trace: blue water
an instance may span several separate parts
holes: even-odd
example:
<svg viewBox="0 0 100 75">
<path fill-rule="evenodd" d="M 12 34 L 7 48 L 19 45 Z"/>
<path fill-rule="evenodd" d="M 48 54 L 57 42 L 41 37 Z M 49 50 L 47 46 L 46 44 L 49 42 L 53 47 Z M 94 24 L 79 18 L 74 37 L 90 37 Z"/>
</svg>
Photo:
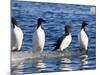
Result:
<svg viewBox="0 0 100 75">
<path fill-rule="evenodd" d="M 89 39 L 88 56 L 85 61 L 81 61 L 83 60 L 83 58 L 75 57 L 71 56 L 73 57 L 67 58 L 65 57 L 53 59 L 45 59 L 29 60 L 29 62 L 23 64 L 23 66 L 19 68 L 14 69 L 19 71 L 17 72 L 27 73 L 32 74 L 30 73 L 47 72 L 63 71 L 78 70 L 82 70 L 95 69 L 96 67 L 96 31 L 96 16 L 91 14 L 90 13 L 90 8 L 95 6 L 74 5 L 68 4 L 58 4 L 33 2 L 26 2 L 12 1 L 12 9 L 11 7 L 12 16 L 15 16 L 17 20 L 18 26 L 23 30 L 24 34 L 24 39 L 22 47 L 22 51 L 27 51 L 27 50 L 31 51 L 32 49 L 32 37 L 34 30 L 35 32 L 37 22 L 37 18 L 41 17 L 45 19 L 46 21 L 47 22 L 43 24 L 43 27 L 46 33 L 46 40 L 45 44 L 44 51 L 49 51 L 50 53 L 53 49 L 54 48 L 53 45 L 59 36 L 60 37 L 64 32 L 64 27 L 66 24 L 70 24 L 72 27 L 72 32 L 71 30 L 72 36 L 72 41 L 68 48 L 64 51 L 69 50 L 78 50 L 80 47 L 78 42 L 77 35 L 80 30 L 80 27 L 83 20 L 87 21 L 88 25 L 86 28 L 86 31 L 88 35 Z M 42 67 L 41 65 L 42 63 Z M 86 62 L 88 63 L 85 63 Z"/>
</svg>

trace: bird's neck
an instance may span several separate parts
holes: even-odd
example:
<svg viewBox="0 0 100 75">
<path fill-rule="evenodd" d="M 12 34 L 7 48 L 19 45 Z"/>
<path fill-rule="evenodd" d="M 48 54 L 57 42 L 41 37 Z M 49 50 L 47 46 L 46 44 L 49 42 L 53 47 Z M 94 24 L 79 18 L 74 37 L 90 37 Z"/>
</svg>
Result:
<svg viewBox="0 0 100 75">
<path fill-rule="evenodd" d="M 69 32 L 65 32 L 65 36 L 69 35 L 70 33 Z"/>
<path fill-rule="evenodd" d="M 84 31 L 85 31 L 85 27 L 83 28 L 80 29 Z"/>
<path fill-rule="evenodd" d="M 70 31 L 69 30 L 65 30 L 65 36 L 70 34 Z"/>
<path fill-rule="evenodd" d="M 86 30 L 85 29 L 85 26 L 87 25 L 82 24 L 81 30 L 82 29 Z"/>
<path fill-rule="evenodd" d="M 37 29 L 40 28 L 42 23 L 40 22 L 38 22 L 37 25 Z"/>
<path fill-rule="evenodd" d="M 11 27 L 14 28 L 15 28 L 15 24 L 12 24 Z"/>
</svg>

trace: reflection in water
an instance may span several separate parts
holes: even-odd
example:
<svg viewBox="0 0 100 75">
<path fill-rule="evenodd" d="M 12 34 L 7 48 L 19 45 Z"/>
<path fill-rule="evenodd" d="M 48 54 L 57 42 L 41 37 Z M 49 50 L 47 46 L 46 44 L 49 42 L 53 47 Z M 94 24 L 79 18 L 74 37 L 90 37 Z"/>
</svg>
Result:
<svg viewBox="0 0 100 75">
<path fill-rule="evenodd" d="M 88 59 L 88 55 L 86 53 L 84 54 L 79 57 L 80 59 L 80 69 L 82 70 L 86 67 L 88 67 L 88 62 L 89 64 Z"/>
<path fill-rule="evenodd" d="M 46 66 L 47 67 L 46 63 L 44 63 L 42 59 L 39 59 L 34 62 L 36 63 L 32 65 L 36 67 L 34 68 L 37 68 L 37 71 L 40 72 L 44 70 L 45 70 Z"/>
<path fill-rule="evenodd" d="M 24 73 L 20 71 L 22 70 L 18 70 L 24 67 L 24 63 L 23 62 L 19 62 L 17 63 L 12 63 L 11 68 L 11 75 L 21 75 L 21 73 Z"/>
<path fill-rule="evenodd" d="M 79 70 L 83 70 L 88 68 L 89 66 L 90 61 L 89 60 L 88 55 L 86 53 L 82 53 L 80 57 L 80 55 L 69 56 L 57 57 L 53 58 L 55 57 L 51 58 L 41 58 L 43 57 L 39 58 L 29 59 L 23 61 L 23 63 L 21 62 L 16 66 L 12 67 L 12 75 L 16 75 L 17 74 L 18 75 L 24 73 L 36 73 L 40 72 L 38 73 L 43 72 L 47 72 L 62 71 L 66 71 Z M 79 53 L 81 53 L 80 51 Z"/>
<path fill-rule="evenodd" d="M 68 58 L 64 58 L 66 57 L 62 58 L 61 57 L 58 67 L 59 65 L 59 69 L 63 71 L 67 71 L 72 70 L 70 66 L 71 60 Z"/>
<path fill-rule="evenodd" d="M 36 68 L 45 68 L 46 66 L 46 64 L 42 62 L 44 61 L 42 60 L 37 60 L 36 64 Z"/>
<path fill-rule="evenodd" d="M 82 55 L 80 58 L 80 63 L 83 65 L 88 64 L 88 59 L 87 61 L 88 55 Z"/>
</svg>

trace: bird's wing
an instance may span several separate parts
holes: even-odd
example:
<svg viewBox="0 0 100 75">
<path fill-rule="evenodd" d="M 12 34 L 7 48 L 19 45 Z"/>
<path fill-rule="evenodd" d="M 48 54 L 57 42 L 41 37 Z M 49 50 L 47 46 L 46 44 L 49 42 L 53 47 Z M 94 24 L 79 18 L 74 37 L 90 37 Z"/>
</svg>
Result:
<svg viewBox="0 0 100 75">
<path fill-rule="evenodd" d="M 16 48 L 16 37 L 13 29 L 11 29 L 11 50 L 15 50 Z"/>
<path fill-rule="evenodd" d="M 55 43 L 54 45 L 55 47 L 53 51 L 57 50 L 55 49 L 59 49 L 59 48 L 64 37 L 64 36 L 60 37 L 59 37 Z"/>
</svg>

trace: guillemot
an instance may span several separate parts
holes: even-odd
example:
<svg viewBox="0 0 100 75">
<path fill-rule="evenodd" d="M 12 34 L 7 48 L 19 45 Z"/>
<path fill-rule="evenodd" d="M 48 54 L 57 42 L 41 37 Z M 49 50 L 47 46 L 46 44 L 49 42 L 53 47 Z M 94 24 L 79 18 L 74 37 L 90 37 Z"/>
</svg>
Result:
<svg viewBox="0 0 100 75">
<path fill-rule="evenodd" d="M 78 39 L 79 41 L 81 50 L 87 50 L 88 46 L 88 37 L 85 31 L 85 26 L 89 25 L 84 21 L 82 23 L 81 30 L 78 35 Z"/>
<path fill-rule="evenodd" d="M 65 34 L 59 38 L 58 39 L 55 44 L 55 47 L 53 51 L 57 50 L 58 51 L 62 51 L 66 48 L 68 47 L 71 42 L 72 38 L 71 33 L 71 26 L 69 25 L 65 25 L 64 30 L 65 28 Z"/>
<path fill-rule="evenodd" d="M 45 20 L 41 18 L 38 18 L 37 23 L 37 28 L 35 32 L 33 34 L 33 43 L 32 41 L 33 45 L 32 43 L 33 51 L 39 52 L 42 52 L 45 44 L 45 33 L 42 27 L 42 23 L 46 21 Z"/>
<path fill-rule="evenodd" d="M 20 27 L 17 26 L 17 23 L 15 17 L 12 17 L 11 20 L 11 50 L 13 51 L 20 50 L 22 45 L 23 39 L 23 33 Z"/>
</svg>

